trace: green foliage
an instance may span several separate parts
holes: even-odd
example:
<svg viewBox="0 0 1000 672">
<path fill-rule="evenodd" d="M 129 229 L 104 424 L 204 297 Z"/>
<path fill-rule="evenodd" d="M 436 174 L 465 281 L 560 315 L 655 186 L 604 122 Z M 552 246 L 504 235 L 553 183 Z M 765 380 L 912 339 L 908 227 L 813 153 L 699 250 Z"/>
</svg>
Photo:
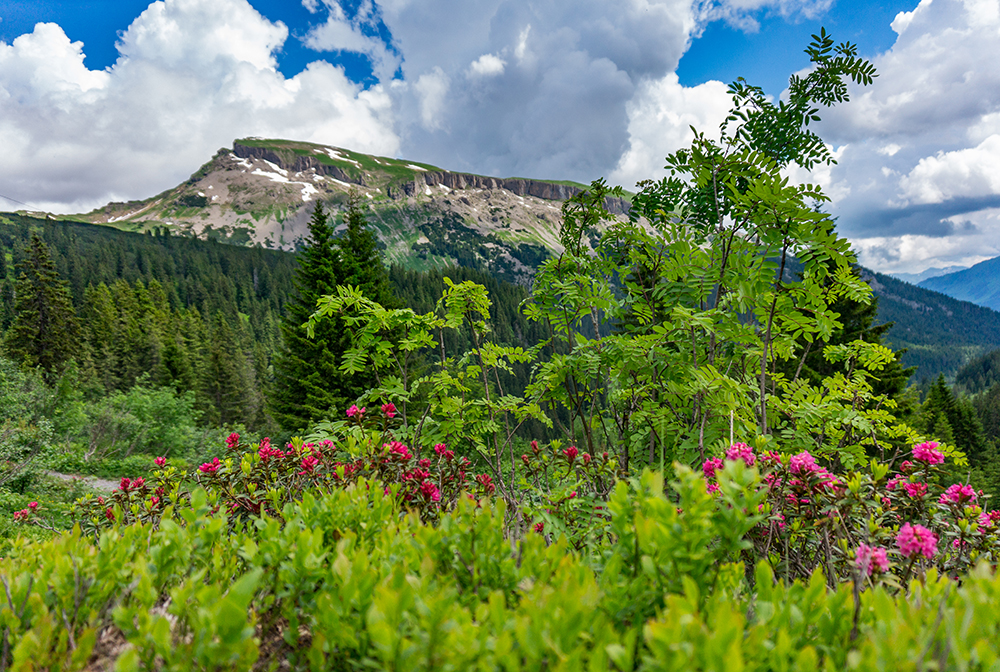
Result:
<svg viewBox="0 0 1000 672">
<path fill-rule="evenodd" d="M 29 367 L 39 366 L 49 379 L 61 372 L 68 361 L 77 339 L 76 317 L 66 282 L 60 278 L 44 241 L 36 234 L 31 237 L 30 248 L 24 255 L 17 268 L 16 300 L 14 306 L 15 316 L 7 337 L 7 350 L 15 359 Z"/>
<path fill-rule="evenodd" d="M 283 347 L 275 362 L 275 387 L 271 402 L 275 416 L 281 426 L 290 431 L 301 430 L 318 420 L 328 417 L 335 407 L 344 407 L 359 396 L 374 380 L 365 372 L 354 372 L 349 377 L 340 371 L 337 362 L 350 345 L 342 324 L 335 318 L 307 335 L 302 327 L 314 310 L 320 297 L 334 292 L 338 284 L 354 283 L 390 305 L 394 302 L 388 282 L 388 275 L 379 258 L 375 235 L 367 229 L 356 194 L 349 202 L 346 215 L 347 231 L 340 239 L 334 238 L 334 228 L 321 204 L 317 202 L 309 225 L 310 235 L 299 255 L 300 264 L 296 277 L 297 297 L 286 305 L 286 314 L 282 323 Z"/>
</svg>

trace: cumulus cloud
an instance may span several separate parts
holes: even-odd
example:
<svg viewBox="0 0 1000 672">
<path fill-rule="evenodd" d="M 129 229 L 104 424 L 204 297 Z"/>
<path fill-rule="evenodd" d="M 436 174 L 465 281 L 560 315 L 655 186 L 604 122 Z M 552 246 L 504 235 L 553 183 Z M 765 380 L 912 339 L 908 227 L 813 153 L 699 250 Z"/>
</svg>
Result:
<svg viewBox="0 0 1000 672">
<path fill-rule="evenodd" d="M 637 181 L 662 176 L 665 156 L 689 144 L 693 138 L 691 126 L 711 137 L 718 138 L 718 128 L 730 108 L 731 100 L 727 92 L 728 87 L 720 82 L 712 81 L 693 87 L 680 86 L 677 74 L 671 73 L 661 79 L 644 81 L 627 107 L 629 144 L 610 178 L 630 189 Z"/>
<path fill-rule="evenodd" d="M 0 137 L 4 138 L 5 159 L 0 168 L 6 194 L 54 212 L 80 211 L 116 199 L 148 197 L 184 179 L 219 147 L 229 145 L 234 137 L 257 135 L 318 141 L 387 154 L 396 153 L 400 142 L 393 130 L 391 99 L 381 86 L 364 90 L 346 77 L 342 69 L 320 61 L 288 80 L 277 71 L 274 55 L 288 37 L 286 26 L 266 20 L 244 0 L 167 0 L 151 4 L 119 38 L 119 60 L 106 71 L 90 71 L 83 65 L 83 44 L 71 42 L 57 24 L 42 24 L 8 44 L 0 42 Z"/>
<path fill-rule="evenodd" d="M 372 0 L 363 0 L 350 17 L 338 0 L 321 0 L 329 13 L 326 21 L 310 29 L 303 41 L 305 45 L 313 50 L 331 52 L 344 51 L 362 54 L 369 58 L 376 78 L 382 81 L 390 80 L 398 68 L 401 60 L 397 53 L 377 33 L 380 20 L 379 12 Z M 315 13 L 319 11 L 319 0 L 306 0 L 305 7 Z"/>
<path fill-rule="evenodd" d="M 1000 65 L 1000 60 L 982 57 L 995 52 L 1000 26 L 1000 13 L 996 0 L 924 0 L 911 12 L 901 12 L 891 24 L 898 37 L 891 49 L 873 59 L 879 74 L 873 85 L 864 89 L 852 88 L 852 102 L 827 112 L 819 129 L 825 138 L 847 146 L 831 178 L 849 197 L 840 197 L 831 209 L 840 217 L 840 229 L 851 237 L 864 263 L 883 264 L 892 270 L 912 271 L 964 258 L 971 259 L 993 247 L 983 245 L 989 232 L 996 232 L 996 217 L 992 209 L 1000 203 Z"/>
</svg>

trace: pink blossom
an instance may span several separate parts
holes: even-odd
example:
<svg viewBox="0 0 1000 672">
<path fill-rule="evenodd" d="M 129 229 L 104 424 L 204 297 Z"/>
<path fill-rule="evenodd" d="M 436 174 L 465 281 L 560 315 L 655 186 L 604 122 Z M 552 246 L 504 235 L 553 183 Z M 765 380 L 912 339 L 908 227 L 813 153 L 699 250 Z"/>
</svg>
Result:
<svg viewBox="0 0 1000 672">
<path fill-rule="evenodd" d="M 400 460 L 408 460 L 411 456 L 407 446 L 398 441 L 394 441 L 388 444 L 391 453 L 398 455 Z"/>
<path fill-rule="evenodd" d="M 744 443 L 735 443 L 726 451 L 726 459 L 734 461 L 738 459 L 743 460 L 747 467 L 753 467 L 756 461 L 756 457 L 751 447 Z"/>
<path fill-rule="evenodd" d="M 539 521 L 541 522 L 536 523 L 533 528 L 534 532 L 541 534 L 544 530 L 544 522 Z"/>
<path fill-rule="evenodd" d="M 114 522 L 115 520 L 115 516 L 112 509 L 110 507 L 106 509 L 105 514 L 106 518 L 110 521 Z"/>
<path fill-rule="evenodd" d="M 357 405 L 353 405 L 347 409 L 346 413 L 347 417 L 354 418 L 352 417 L 363 415 L 367 409 L 363 407 L 359 408 Z"/>
<path fill-rule="evenodd" d="M 382 412 L 389 418 L 393 418 L 396 414 L 397 409 L 392 402 L 385 404 L 384 403 L 381 407 Z"/>
<path fill-rule="evenodd" d="M 220 466 L 219 458 L 215 457 L 212 462 L 208 463 L 204 463 L 198 468 L 202 473 L 211 474 L 216 473 Z"/>
<path fill-rule="evenodd" d="M 28 509 L 22 509 L 22 510 L 14 512 L 13 516 L 13 520 L 16 521 L 26 520 L 29 516 L 29 512 Z"/>
<path fill-rule="evenodd" d="M 435 452 L 439 455 L 443 455 L 446 450 L 446 445 L 442 443 L 443 444 L 436 444 L 434 447 Z"/>
<path fill-rule="evenodd" d="M 913 462 L 908 460 L 904 460 L 900 467 L 901 471 L 905 472 L 909 472 L 914 466 Z"/>
<path fill-rule="evenodd" d="M 128 493 L 131 488 L 132 484 L 131 480 L 127 477 L 123 477 L 120 481 L 119 488 L 123 493 Z"/>
<path fill-rule="evenodd" d="M 307 474 L 312 474 L 315 468 L 319 463 L 319 461 L 315 456 L 309 455 L 302 459 L 301 464 L 303 471 L 300 472 L 300 475 Z"/>
<path fill-rule="evenodd" d="M 937 552 L 937 536 L 927 528 L 920 525 L 913 525 L 907 523 L 902 526 L 896 538 L 896 543 L 904 557 L 911 559 L 921 554 L 928 559 L 932 558 Z"/>
<path fill-rule="evenodd" d="M 140 477 L 133 479 L 132 484 L 133 489 L 139 489 L 145 486 L 145 481 L 143 477 Z"/>
<path fill-rule="evenodd" d="M 568 499 L 573 499 L 577 497 L 577 492 L 575 491 L 573 491 L 569 494 Z"/>
<path fill-rule="evenodd" d="M 790 459 L 790 472 L 797 475 L 803 475 L 813 473 L 819 470 L 819 466 L 815 463 L 815 460 L 809 452 L 803 450 L 803 452 L 793 456 Z"/>
<path fill-rule="evenodd" d="M 483 488 L 488 494 L 493 494 L 496 488 L 493 482 L 491 477 L 487 474 L 476 475 L 476 480 Z"/>
<path fill-rule="evenodd" d="M 905 483 L 903 487 L 909 497 L 916 499 L 924 497 L 927 493 L 928 487 L 926 483 Z"/>
<path fill-rule="evenodd" d="M 427 499 L 434 502 L 440 501 L 441 497 L 440 492 L 436 484 L 429 480 L 424 480 L 420 486 L 420 493 Z"/>
<path fill-rule="evenodd" d="M 721 458 L 713 458 L 705 461 L 702 468 L 705 477 L 708 479 L 715 477 L 716 472 L 723 468 L 723 462 Z"/>
<path fill-rule="evenodd" d="M 522 454 L 521 459 L 523 463 L 526 467 L 528 467 L 530 463 L 529 458 L 527 454 Z"/>
<path fill-rule="evenodd" d="M 582 454 L 581 458 L 584 464 L 584 465 L 588 465 L 592 460 L 592 456 L 588 453 L 586 452 Z"/>
<path fill-rule="evenodd" d="M 536 440 L 532 440 L 530 444 L 530 446 L 533 452 L 537 455 L 540 450 L 539 448 L 538 441 Z"/>
<path fill-rule="evenodd" d="M 938 503 L 946 505 L 951 504 L 960 505 L 972 501 L 976 501 L 977 495 L 973 487 L 967 484 L 952 484 L 941 496 Z"/>
<path fill-rule="evenodd" d="M 719 491 L 719 486 L 715 483 L 709 483 L 707 487 L 707 491 L 711 494 L 713 494 Z"/>
<path fill-rule="evenodd" d="M 162 456 L 161 456 L 154 459 L 154 464 L 159 467 L 161 467 L 165 466 L 166 462 L 166 458 Z"/>
<path fill-rule="evenodd" d="M 154 507 L 159 503 L 160 499 L 156 496 L 151 496 L 149 504 L 149 508 L 153 508 Z"/>
<path fill-rule="evenodd" d="M 425 469 L 430 467 L 431 463 L 431 460 L 427 458 L 423 458 L 418 461 L 418 464 L 420 467 Z"/>
<path fill-rule="evenodd" d="M 563 451 L 564 456 L 572 463 L 578 455 L 579 452 L 576 446 L 571 445 Z"/>
<path fill-rule="evenodd" d="M 29 509 L 33 512 L 37 510 L 38 506 L 39 506 L 37 501 L 33 501 L 29 503 L 28 508 Z"/>
<path fill-rule="evenodd" d="M 856 566 L 862 573 L 871 576 L 874 572 L 883 573 L 887 571 L 889 566 L 886 549 L 879 547 L 870 547 L 865 544 L 860 544 L 856 553 Z"/>
<path fill-rule="evenodd" d="M 936 442 L 926 442 L 913 446 L 912 453 L 914 459 L 927 463 L 929 465 L 936 465 L 944 462 L 944 454 L 936 449 L 940 445 Z"/>
<path fill-rule="evenodd" d="M 227 448 L 233 449 L 238 445 L 240 437 L 239 433 L 233 432 L 227 437 L 226 442 Z"/>
<path fill-rule="evenodd" d="M 891 491 L 895 490 L 897 486 L 900 482 L 904 481 L 904 477 L 900 476 L 895 476 L 887 482 L 886 487 L 887 490 Z"/>
</svg>

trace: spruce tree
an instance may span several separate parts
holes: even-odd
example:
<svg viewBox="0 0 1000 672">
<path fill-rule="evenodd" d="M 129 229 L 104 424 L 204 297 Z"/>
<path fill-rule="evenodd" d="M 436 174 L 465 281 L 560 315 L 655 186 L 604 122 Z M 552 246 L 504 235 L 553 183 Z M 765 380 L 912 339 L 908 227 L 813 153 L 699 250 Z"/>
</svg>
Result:
<svg viewBox="0 0 1000 672">
<path fill-rule="evenodd" d="M 18 278 L 15 290 L 14 319 L 7 337 L 7 347 L 10 354 L 26 366 L 42 368 L 46 379 L 51 380 L 62 371 L 67 362 L 77 353 L 78 346 L 76 318 L 67 284 L 59 275 L 46 245 L 38 234 L 32 233 L 29 248 L 18 266 Z"/>
<path fill-rule="evenodd" d="M 309 223 L 309 235 L 304 248 L 299 252 L 295 283 L 298 295 L 287 304 L 282 326 L 283 343 L 274 363 L 275 384 L 272 392 L 271 405 L 274 418 L 286 431 L 298 431 L 344 407 L 371 386 L 369 377 L 345 375 L 339 368 L 343 354 L 350 346 L 350 338 L 344 324 L 337 320 L 327 320 L 317 326 L 313 339 L 308 338 L 302 326 L 315 310 L 317 301 L 321 296 L 334 293 L 338 284 L 349 284 L 360 287 L 372 300 L 394 305 L 387 273 L 379 258 L 376 237 L 368 230 L 356 195 L 351 195 L 346 215 L 347 232 L 337 240 L 328 214 L 318 202 Z"/>
</svg>

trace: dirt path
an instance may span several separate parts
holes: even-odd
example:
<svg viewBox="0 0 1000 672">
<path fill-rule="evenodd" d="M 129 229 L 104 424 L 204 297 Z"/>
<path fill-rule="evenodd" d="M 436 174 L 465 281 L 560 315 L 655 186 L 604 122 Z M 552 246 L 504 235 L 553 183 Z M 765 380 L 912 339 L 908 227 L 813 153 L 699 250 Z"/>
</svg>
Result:
<svg viewBox="0 0 1000 672">
<path fill-rule="evenodd" d="M 97 491 L 109 493 L 119 487 L 119 482 L 101 478 L 94 476 L 86 476 L 66 474 L 47 470 L 46 474 L 50 476 L 66 482 L 79 481 L 92 488 Z"/>
</svg>

